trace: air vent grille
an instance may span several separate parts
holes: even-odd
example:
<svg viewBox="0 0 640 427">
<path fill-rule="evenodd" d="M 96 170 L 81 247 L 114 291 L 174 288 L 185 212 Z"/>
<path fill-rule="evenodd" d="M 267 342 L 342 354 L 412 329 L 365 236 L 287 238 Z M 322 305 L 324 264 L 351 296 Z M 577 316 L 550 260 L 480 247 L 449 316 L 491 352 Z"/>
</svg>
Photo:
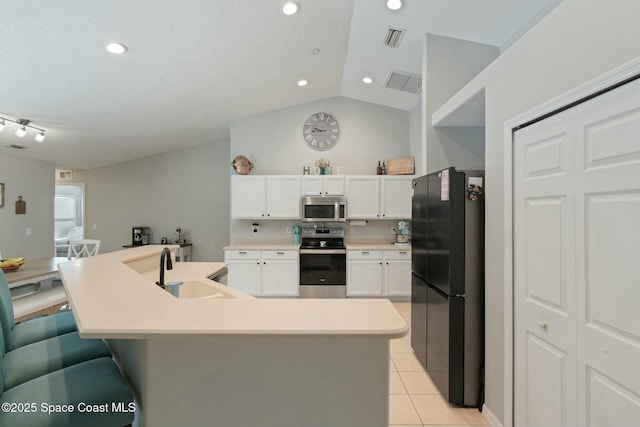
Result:
<svg viewBox="0 0 640 427">
<path fill-rule="evenodd" d="M 12 145 L 8 145 L 7 147 L 20 150 L 25 149 L 28 147 L 16 144 L 10 144 Z"/>
<path fill-rule="evenodd" d="M 385 45 L 390 47 L 397 48 L 401 41 L 402 37 L 405 31 L 397 28 L 389 27 L 386 34 L 384 41 Z"/>
<path fill-rule="evenodd" d="M 417 94 L 421 94 L 422 84 L 422 79 L 420 75 L 402 71 L 392 71 L 389 75 L 385 84 L 385 87 L 410 93 Z"/>
</svg>

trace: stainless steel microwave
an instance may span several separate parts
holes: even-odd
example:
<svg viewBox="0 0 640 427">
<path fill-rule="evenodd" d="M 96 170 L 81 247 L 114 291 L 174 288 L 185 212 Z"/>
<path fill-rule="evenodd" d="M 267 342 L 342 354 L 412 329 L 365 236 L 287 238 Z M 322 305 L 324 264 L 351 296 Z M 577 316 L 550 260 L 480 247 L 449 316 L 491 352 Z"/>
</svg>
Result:
<svg viewBox="0 0 640 427">
<path fill-rule="evenodd" d="M 307 222 L 346 222 L 346 199 L 342 197 L 315 197 L 302 197 L 301 201 L 302 221 Z"/>
</svg>

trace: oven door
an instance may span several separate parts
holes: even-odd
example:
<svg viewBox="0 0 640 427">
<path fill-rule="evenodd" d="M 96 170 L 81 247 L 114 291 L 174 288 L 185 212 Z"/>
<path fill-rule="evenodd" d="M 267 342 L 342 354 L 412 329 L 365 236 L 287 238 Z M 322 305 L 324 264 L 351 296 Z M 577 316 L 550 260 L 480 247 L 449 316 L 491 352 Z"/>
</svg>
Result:
<svg viewBox="0 0 640 427">
<path fill-rule="evenodd" d="M 325 250 L 309 249 L 300 249 L 300 297 L 305 298 L 346 298 L 346 250 L 342 249 L 329 249 Z"/>
</svg>

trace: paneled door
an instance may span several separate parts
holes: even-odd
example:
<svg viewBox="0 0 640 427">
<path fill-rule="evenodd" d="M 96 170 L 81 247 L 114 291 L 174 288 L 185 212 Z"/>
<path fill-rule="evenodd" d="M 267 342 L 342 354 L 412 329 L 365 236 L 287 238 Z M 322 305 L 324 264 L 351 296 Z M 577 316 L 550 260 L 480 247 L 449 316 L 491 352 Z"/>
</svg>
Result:
<svg viewBox="0 0 640 427">
<path fill-rule="evenodd" d="M 636 80 L 563 112 L 516 132 L 514 154 L 514 420 L 516 427 L 544 425 L 600 427 L 637 424 L 640 414 L 640 314 L 640 81 Z"/>
<path fill-rule="evenodd" d="M 514 139 L 514 311 L 514 422 L 516 426 L 549 426 L 576 427 L 576 371 L 575 218 L 575 196 L 573 192 L 575 177 L 575 130 L 568 127 L 562 117 L 556 116 L 517 132 Z"/>
</svg>

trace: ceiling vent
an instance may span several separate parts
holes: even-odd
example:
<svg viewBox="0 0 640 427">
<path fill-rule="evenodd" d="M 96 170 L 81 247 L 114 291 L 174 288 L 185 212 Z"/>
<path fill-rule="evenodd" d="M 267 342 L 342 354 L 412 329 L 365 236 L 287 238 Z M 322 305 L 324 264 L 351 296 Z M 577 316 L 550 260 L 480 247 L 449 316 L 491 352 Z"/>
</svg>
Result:
<svg viewBox="0 0 640 427">
<path fill-rule="evenodd" d="M 420 94 L 422 89 L 422 80 L 421 75 L 411 73 L 402 71 L 392 71 L 386 81 L 385 86 L 387 88 L 398 90 L 414 94 Z"/>
<path fill-rule="evenodd" d="M 397 28 L 389 27 L 387 31 L 386 35 L 384 39 L 384 44 L 390 47 L 397 48 L 401 41 L 402 37 L 405 31 Z"/>
<path fill-rule="evenodd" d="M 7 146 L 9 148 L 20 150 L 25 149 L 28 147 L 16 144 L 12 144 Z"/>
</svg>

